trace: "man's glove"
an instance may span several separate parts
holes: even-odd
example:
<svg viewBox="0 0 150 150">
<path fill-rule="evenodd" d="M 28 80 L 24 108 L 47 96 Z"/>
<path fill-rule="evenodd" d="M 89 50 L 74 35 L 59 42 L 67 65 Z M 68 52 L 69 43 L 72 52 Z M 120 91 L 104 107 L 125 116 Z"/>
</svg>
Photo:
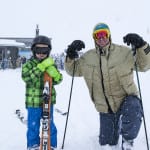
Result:
<svg viewBox="0 0 150 150">
<path fill-rule="evenodd" d="M 38 68 L 43 72 L 44 72 L 46 68 L 53 65 L 54 64 L 54 60 L 51 58 L 49 57 L 47 58 L 37 65 Z"/>
<path fill-rule="evenodd" d="M 83 41 L 79 40 L 77 40 L 73 41 L 68 47 L 67 50 L 66 54 L 67 52 L 67 58 L 68 56 L 71 60 L 72 59 L 80 57 L 78 55 L 78 51 L 79 51 L 83 48 L 85 48 L 85 45 Z"/>
<path fill-rule="evenodd" d="M 128 47 L 130 44 L 135 46 L 136 49 L 141 47 L 145 45 L 147 43 L 143 40 L 142 36 L 141 38 L 138 34 L 132 33 L 130 33 L 125 36 L 123 38 L 124 43 L 127 43 Z"/>
</svg>

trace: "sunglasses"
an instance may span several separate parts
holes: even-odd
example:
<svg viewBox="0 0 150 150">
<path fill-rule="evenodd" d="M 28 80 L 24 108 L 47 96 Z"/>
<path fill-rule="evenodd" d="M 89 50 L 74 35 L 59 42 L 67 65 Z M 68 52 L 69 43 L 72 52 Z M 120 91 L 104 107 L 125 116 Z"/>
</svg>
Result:
<svg viewBox="0 0 150 150">
<path fill-rule="evenodd" d="M 34 50 L 35 53 L 38 54 L 45 54 L 45 55 L 49 53 L 50 49 L 49 47 L 35 47 Z"/>
<path fill-rule="evenodd" d="M 95 40 L 99 40 L 99 39 L 103 38 L 107 39 L 105 38 L 109 38 L 110 34 L 108 30 L 105 29 L 101 30 L 103 29 L 99 30 L 93 33 L 93 37 Z"/>
</svg>

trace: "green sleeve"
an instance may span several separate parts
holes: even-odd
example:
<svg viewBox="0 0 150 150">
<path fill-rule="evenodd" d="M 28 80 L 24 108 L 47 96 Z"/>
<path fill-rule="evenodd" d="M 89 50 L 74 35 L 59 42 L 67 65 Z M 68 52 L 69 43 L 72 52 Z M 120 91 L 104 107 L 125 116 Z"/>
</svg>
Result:
<svg viewBox="0 0 150 150">
<path fill-rule="evenodd" d="M 39 80 L 39 79 L 41 76 L 42 72 L 37 68 L 37 64 L 34 63 L 29 61 L 28 63 L 27 61 L 27 63 L 23 65 L 22 70 L 22 79 L 27 83 L 32 83 L 30 84 L 35 83 Z"/>
</svg>

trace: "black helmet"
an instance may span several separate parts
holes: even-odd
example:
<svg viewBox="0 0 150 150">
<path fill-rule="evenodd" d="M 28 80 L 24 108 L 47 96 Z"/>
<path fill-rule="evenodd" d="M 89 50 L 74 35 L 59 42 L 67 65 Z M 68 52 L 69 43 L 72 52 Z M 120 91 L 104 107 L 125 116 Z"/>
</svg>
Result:
<svg viewBox="0 0 150 150">
<path fill-rule="evenodd" d="M 49 38 L 45 36 L 41 35 L 38 36 L 34 38 L 31 46 L 31 50 L 33 50 L 33 48 L 34 48 L 36 44 L 44 44 L 48 45 L 48 46 L 50 49 L 50 51 L 52 47 L 51 46 L 51 42 Z"/>
</svg>

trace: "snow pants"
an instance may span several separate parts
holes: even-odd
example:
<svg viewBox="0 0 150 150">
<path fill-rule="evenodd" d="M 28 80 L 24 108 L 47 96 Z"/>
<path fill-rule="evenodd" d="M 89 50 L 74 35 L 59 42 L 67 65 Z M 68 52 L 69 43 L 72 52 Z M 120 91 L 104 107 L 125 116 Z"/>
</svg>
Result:
<svg viewBox="0 0 150 150">
<path fill-rule="evenodd" d="M 100 113 L 100 132 L 99 141 L 100 145 L 107 145 L 105 144 L 113 145 L 117 145 L 118 143 L 120 133 L 124 139 L 127 140 L 132 140 L 136 138 L 140 129 L 141 124 L 143 115 L 143 109 L 142 111 L 141 100 L 136 96 L 134 96 L 130 95 L 132 96 L 127 96 L 123 102 L 118 112 L 114 113 Z"/>
<path fill-rule="evenodd" d="M 41 108 L 27 108 L 28 115 L 27 120 L 28 118 L 27 129 L 27 147 L 32 147 L 34 145 L 40 145 L 40 120 L 42 116 L 42 113 L 43 109 Z M 51 146 L 53 147 L 57 147 L 57 129 L 54 123 L 53 114 L 53 105 L 51 105 L 50 119 L 50 123 L 51 137 Z"/>
</svg>

